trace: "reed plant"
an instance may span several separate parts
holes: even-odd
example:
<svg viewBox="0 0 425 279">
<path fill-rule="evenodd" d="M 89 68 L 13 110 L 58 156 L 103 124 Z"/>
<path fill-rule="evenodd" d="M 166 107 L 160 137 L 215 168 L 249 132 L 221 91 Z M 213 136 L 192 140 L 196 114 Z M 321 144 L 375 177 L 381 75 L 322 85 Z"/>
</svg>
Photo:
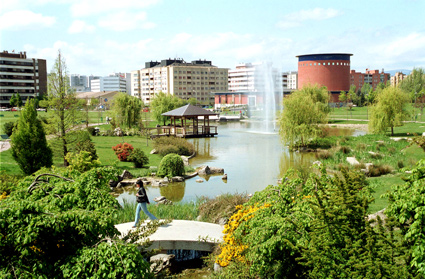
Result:
<svg viewBox="0 0 425 279">
<path fill-rule="evenodd" d="M 198 203 L 196 202 L 179 202 L 171 205 L 159 204 L 148 204 L 148 210 L 159 219 L 165 219 L 188 220 L 196 220 L 199 214 Z M 125 223 L 134 221 L 137 204 L 136 202 L 131 202 L 124 199 L 120 209 L 119 208 L 115 220 L 115 224 Z M 142 213 L 141 214 L 140 219 L 145 219 L 148 217 Z"/>
</svg>

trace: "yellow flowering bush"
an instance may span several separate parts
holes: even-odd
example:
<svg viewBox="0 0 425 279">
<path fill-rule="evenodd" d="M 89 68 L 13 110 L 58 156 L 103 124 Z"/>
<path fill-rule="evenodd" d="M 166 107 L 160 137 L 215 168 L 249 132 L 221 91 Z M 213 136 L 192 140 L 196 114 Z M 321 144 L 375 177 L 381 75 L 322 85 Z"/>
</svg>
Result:
<svg viewBox="0 0 425 279">
<path fill-rule="evenodd" d="M 223 231 L 224 237 L 223 236 L 224 243 L 220 246 L 221 252 L 216 258 L 216 263 L 223 267 L 227 266 L 230 262 L 234 259 L 244 262 L 246 260 L 242 254 L 248 246 L 241 243 L 235 237 L 234 233 L 240 226 L 243 223 L 254 217 L 254 213 L 259 210 L 263 208 L 270 207 L 270 204 L 265 204 L 261 206 L 256 205 L 247 207 L 245 208 L 241 205 L 236 206 L 237 213 L 233 214 L 229 221 L 225 226 Z"/>
<path fill-rule="evenodd" d="M 0 201 L 7 198 L 8 197 L 6 192 L 3 192 L 0 196 Z"/>
</svg>

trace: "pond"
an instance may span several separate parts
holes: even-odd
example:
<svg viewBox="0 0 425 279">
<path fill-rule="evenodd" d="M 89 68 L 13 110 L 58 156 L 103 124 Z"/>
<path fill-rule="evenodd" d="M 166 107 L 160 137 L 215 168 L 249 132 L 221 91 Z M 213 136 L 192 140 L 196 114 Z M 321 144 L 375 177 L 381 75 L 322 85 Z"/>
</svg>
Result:
<svg viewBox="0 0 425 279">
<path fill-rule="evenodd" d="M 240 122 L 218 123 L 218 136 L 210 138 L 187 139 L 195 145 L 196 156 L 188 162 L 194 168 L 204 165 L 211 167 L 223 168 L 229 179 L 223 180 L 221 175 L 217 175 L 206 177 L 197 176 L 180 183 L 171 183 L 167 186 L 158 188 L 147 186 L 146 191 L 151 200 L 156 197 L 163 196 L 174 202 L 182 201 L 186 202 L 195 201 L 200 196 L 213 197 L 227 193 L 240 193 L 253 194 L 264 189 L 269 185 L 277 185 L 278 181 L 289 168 L 293 168 L 303 165 L 310 165 L 316 160 L 313 153 L 290 152 L 288 148 L 281 143 L 277 131 L 264 131 L 264 122 Z M 365 133 L 357 130 L 329 128 L 329 134 L 350 135 L 359 135 Z M 135 189 L 123 191 L 118 197 L 120 204 L 125 199 L 129 201 L 135 201 Z M 202 183 L 197 182 L 198 179 L 203 179 Z"/>
</svg>

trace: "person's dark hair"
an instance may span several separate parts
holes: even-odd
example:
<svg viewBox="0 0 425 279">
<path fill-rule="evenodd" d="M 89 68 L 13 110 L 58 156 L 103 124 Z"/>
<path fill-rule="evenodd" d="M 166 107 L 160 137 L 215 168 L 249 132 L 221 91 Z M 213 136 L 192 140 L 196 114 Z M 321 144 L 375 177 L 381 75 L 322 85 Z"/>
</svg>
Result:
<svg viewBox="0 0 425 279">
<path fill-rule="evenodd" d="M 143 181 L 139 179 L 139 180 L 136 181 L 136 185 L 139 184 L 137 185 L 143 186 Z"/>
</svg>

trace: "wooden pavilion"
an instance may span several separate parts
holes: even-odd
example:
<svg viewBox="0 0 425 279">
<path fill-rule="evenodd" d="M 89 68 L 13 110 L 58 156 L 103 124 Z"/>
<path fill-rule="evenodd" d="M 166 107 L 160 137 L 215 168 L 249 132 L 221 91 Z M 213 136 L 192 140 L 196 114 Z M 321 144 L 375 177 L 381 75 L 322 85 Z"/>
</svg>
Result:
<svg viewBox="0 0 425 279">
<path fill-rule="evenodd" d="M 168 112 L 161 114 L 164 116 L 168 116 L 171 118 L 171 122 L 169 126 L 165 126 L 157 127 L 157 135 L 153 135 L 153 137 L 162 136 L 173 136 L 186 138 L 193 137 L 212 137 L 217 134 L 217 126 L 210 126 L 210 121 L 209 117 L 217 114 L 208 110 L 203 109 L 199 107 L 188 104 L 184 106 Z"/>
</svg>

